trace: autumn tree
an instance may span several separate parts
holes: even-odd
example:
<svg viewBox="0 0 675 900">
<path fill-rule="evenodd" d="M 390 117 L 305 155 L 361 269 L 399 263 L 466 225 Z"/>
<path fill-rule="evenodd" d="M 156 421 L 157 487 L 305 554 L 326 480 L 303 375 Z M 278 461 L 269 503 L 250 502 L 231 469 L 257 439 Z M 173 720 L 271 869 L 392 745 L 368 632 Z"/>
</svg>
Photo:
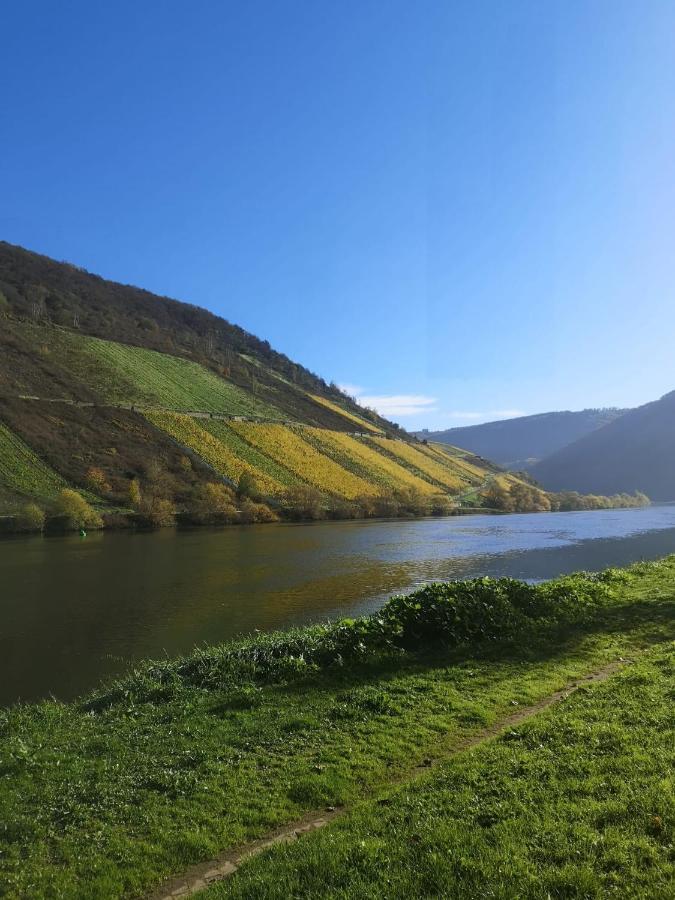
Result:
<svg viewBox="0 0 675 900">
<path fill-rule="evenodd" d="M 205 483 L 195 486 L 191 496 L 189 506 L 189 513 L 192 520 L 199 524 L 218 524 L 237 521 L 237 510 L 235 505 L 233 492 L 225 485 L 221 483 Z"/>
<path fill-rule="evenodd" d="M 317 489 L 307 485 L 297 485 L 288 489 L 284 496 L 284 504 L 290 516 L 296 519 L 318 520 L 324 518 L 325 512 L 322 495 Z"/>
<path fill-rule="evenodd" d="M 499 482 L 493 481 L 489 486 L 484 495 L 485 501 L 488 507 L 506 512 L 513 511 L 514 507 L 513 501 L 509 490 Z"/>
<path fill-rule="evenodd" d="M 95 467 L 90 467 L 85 474 L 85 480 L 90 489 L 97 493 L 103 494 L 111 492 L 111 487 L 107 480 L 104 472 L 101 468 Z"/>
<path fill-rule="evenodd" d="M 71 489 L 63 489 L 53 503 L 52 513 L 67 530 L 76 530 L 82 528 L 101 528 L 103 524 L 101 517 L 78 492 Z"/>
<path fill-rule="evenodd" d="M 246 498 L 257 501 L 261 498 L 261 493 L 256 480 L 252 474 L 245 472 L 240 475 L 237 487 L 237 495 L 240 500 Z"/>
<path fill-rule="evenodd" d="M 26 532 L 39 532 L 43 531 L 45 523 L 45 511 L 34 503 L 27 503 L 21 510 L 16 519 L 16 523 L 18 530 Z"/>
<path fill-rule="evenodd" d="M 129 484 L 129 501 L 132 508 L 139 509 L 142 501 L 142 494 L 140 484 L 137 478 L 132 478 Z"/>
</svg>

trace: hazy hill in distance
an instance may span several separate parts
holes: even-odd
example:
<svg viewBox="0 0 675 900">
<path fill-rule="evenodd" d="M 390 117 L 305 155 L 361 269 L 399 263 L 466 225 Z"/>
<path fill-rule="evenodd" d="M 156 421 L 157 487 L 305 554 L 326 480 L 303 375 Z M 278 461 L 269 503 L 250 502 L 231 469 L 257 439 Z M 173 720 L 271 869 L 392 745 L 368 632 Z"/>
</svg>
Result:
<svg viewBox="0 0 675 900">
<path fill-rule="evenodd" d="M 518 470 L 528 468 L 538 461 L 622 416 L 627 411 L 613 408 L 600 409 L 588 409 L 574 412 L 570 411 L 551 412 L 432 432 L 426 431 L 416 432 L 419 437 L 454 445 L 490 459 L 507 469 Z"/>
<path fill-rule="evenodd" d="M 629 411 L 619 418 L 553 454 L 532 467 L 531 474 L 545 487 L 552 490 L 574 490 L 593 493 L 609 493 L 639 490 L 645 493 L 653 500 L 675 500 L 675 390 L 658 400 Z"/>
</svg>

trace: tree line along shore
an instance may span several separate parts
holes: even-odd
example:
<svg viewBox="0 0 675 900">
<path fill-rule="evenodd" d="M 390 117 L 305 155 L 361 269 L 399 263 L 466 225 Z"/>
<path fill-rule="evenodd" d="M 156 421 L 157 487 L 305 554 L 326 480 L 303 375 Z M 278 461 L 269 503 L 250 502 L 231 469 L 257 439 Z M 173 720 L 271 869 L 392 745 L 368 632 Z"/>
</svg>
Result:
<svg viewBox="0 0 675 900">
<path fill-rule="evenodd" d="M 243 474 L 235 488 L 221 482 L 203 482 L 196 485 L 186 502 L 180 505 L 172 499 L 159 495 L 153 490 L 146 492 L 139 478 L 130 479 L 127 507 L 101 508 L 95 496 L 64 487 L 46 507 L 34 501 L 26 503 L 13 514 L 0 518 L 0 533 L 61 533 L 86 529 L 95 530 L 107 528 L 155 528 L 177 526 L 221 526 L 235 524 L 258 524 L 282 521 L 306 521 L 459 515 L 463 511 L 513 513 L 634 508 L 649 505 L 649 498 L 639 492 L 606 497 L 568 492 L 553 494 L 522 482 L 505 485 L 495 480 L 482 491 L 472 492 L 459 499 L 445 494 L 426 495 L 413 488 L 357 497 L 351 500 L 329 497 L 311 486 L 296 485 L 275 498 L 264 497 L 253 475 Z M 89 474 L 92 489 L 105 493 L 104 473 L 93 469 Z"/>
</svg>

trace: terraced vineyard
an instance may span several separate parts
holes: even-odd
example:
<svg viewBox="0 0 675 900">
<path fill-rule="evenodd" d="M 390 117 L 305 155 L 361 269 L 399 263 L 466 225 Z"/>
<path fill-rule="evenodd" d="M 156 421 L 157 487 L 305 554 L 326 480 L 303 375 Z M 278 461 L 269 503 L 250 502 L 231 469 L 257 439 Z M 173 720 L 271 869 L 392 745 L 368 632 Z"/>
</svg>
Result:
<svg viewBox="0 0 675 900">
<path fill-rule="evenodd" d="M 377 427 L 364 418 L 354 414 L 346 410 L 337 404 L 327 398 L 312 394 L 310 394 L 311 399 L 317 403 L 345 418 L 356 426 L 358 430 L 365 430 L 373 433 L 382 434 L 382 429 Z"/>
<path fill-rule="evenodd" d="M 462 474 L 471 479 L 484 479 L 487 472 L 498 472 L 498 468 L 484 462 L 481 463 L 476 457 L 461 455 L 446 454 L 459 474 Z M 439 456 L 446 456 L 445 451 L 437 444 L 430 445 Z"/>
<path fill-rule="evenodd" d="M 97 387 L 101 394 L 112 402 L 137 402 L 157 405 L 162 407 L 188 411 L 192 410 L 270 418 L 283 418 L 280 412 L 267 404 L 257 401 L 253 396 L 194 362 L 158 352 L 92 338 L 84 338 L 81 349 L 101 372 Z M 135 397 L 129 397 L 119 386 L 120 378 L 135 387 Z"/>
<path fill-rule="evenodd" d="M 204 428 L 223 444 L 236 456 L 250 465 L 255 472 L 268 476 L 278 484 L 287 487 L 302 483 L 302 479 L 287 468 L 263 453 L 254 446 L 246 441 L 224 422 L 216 420 L 206 420 L 203 424 Z"/>
<path fill-rule="evenodd" d="M 201 425 L 200 421 L 183 414 L 167 412 L 146 412 L 147 419 L 180 443 L 196 453 L 219 474 L 236 483 L 243 473 L 254 476 L 258 485 L 263 492 L 269 495 L 280 494 L 286 485 L 270 475 L 264 470 L 247 461 L 243 452 L 236 452 L 225 442 Z"/>
<path fill-rule="evenodd" d="M 305 429 L 309 438 L 321 452 L 329 456 L 341 465 L 388 491 L 414 489 L 426 495 L 438 494 L 438 489 L 409 471 L 378 451 L 366 441 L 342 433 L 316 429 Z"/>
<path fill-rule="evenodd" d="M 0 493 L 11 505 L 21 498 L 33 498 L 37 500 L 48 500 L 53 498 L 64 488 L 68 486 L 66 481 L 49 467 L 18 437 L 0 422 Z"/>
<path fill-rule="evenodd" d="M 111 404 L 153 406 L 181 411 L 200 411 L 284 420 L 289 416 L 245 390 L 197 363 L 184 358 L 143 348 L 87 336 L 64 329 L 24 322 L 12 324 L 12 329 L 32 346 L 41 347 L 42 357 L 58 363 L 63 376 L 56 391 L 40 390 L 39 395 L 49 399 L 55 397 L 73 397 L 77 399 L 98 399 Z"/>
<path fill-rule="evenodd" d="M 374 496 L 399 491 L 414 491 L 429 498 L 441 494 L 455 495 L 484 482 L 486 474 L 471 478 L 466 473 L 453 471 L 453 461 L 419 446 L 376 438 L 356 437 L 342 432 L 301 425 L 283 425 L 195 418 L 185 415 L 163 411 L 147 411 L 147 418 L 178 442 L 192 450 L 220 474 L 235 483 L 243 473 L 253 475 L 262 491 L 269 496 L 278 496 L 290 487 L 300 484 L 310 485 L 328 496 L 352 500 L 360 496 Z"/>
<path fill-rule="evenodd" d="M 377 487 L 367 480 L 345 469 L 333 460 L 319 452 L 312 444 L 302 438 L 300 430 L 278 425 L 262 425 L 244 422 L 234 422 L 229 426 L 248 443 L 278 464 L 283 466 L 307 483 L 330 495 L 352 500 L 361 495 L 373 495 L 379 492 Z"/>
<path fill-rule="evenodd" d="M 457 494 L 466 484 L 466 479 L 459 477 L 457 471 L 448 460 L 447 464 L 439 459 L 433 458 L 424 453 L 422 447 L 415 446 L 401 441 L 393 441 L 381 438 L 368 438 L 369 443 L 376 445 L 381 452 L 395 458 L 397 462 L 415 474 L 426 479 L 437 486 L 437 488 Z"/>
</svg>

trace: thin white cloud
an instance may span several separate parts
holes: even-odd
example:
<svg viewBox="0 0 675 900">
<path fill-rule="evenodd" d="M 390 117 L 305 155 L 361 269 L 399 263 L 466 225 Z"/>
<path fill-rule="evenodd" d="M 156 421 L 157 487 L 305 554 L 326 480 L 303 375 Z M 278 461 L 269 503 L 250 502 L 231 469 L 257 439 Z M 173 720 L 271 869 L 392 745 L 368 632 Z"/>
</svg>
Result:
<svg viewBox="0 0 675 900">
<path fill-rule="evenodd" d="M 524 411 L 517 409 L 502 409 L 482 411 L 472 411 L 458 410 L 446 412 L 438 408 L 438 398 L 422 394 L 408 394 L 376 395 L 366 393 L 366 388 L 350 383 L 340 383 L 338 387 L 350 396 L 355 398 L 360 405 L 376 410 L 380 414 L 388 418 L 397 417 L 434 415 L 434 428 L 448 427 L 513 418 L 526 415 Z"/>
<path fill-rule="evenodd" d="M 386 417 L 395 416 L 402 417 L 437 412 L 437 398 L 424 395 L 412 394 L 388 395 L 372 395 L 360 394 L 356 396 L 361 405 L 375 409 L 380 414 Z"/>
</svg>

